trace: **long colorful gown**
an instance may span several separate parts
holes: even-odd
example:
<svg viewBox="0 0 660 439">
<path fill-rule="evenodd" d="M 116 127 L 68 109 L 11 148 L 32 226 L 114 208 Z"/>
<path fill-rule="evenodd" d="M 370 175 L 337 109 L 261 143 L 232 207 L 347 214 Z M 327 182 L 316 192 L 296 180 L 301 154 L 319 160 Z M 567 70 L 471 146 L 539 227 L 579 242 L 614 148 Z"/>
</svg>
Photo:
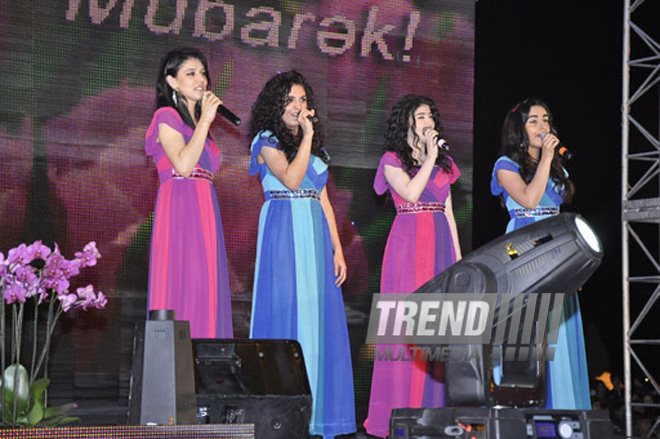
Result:
<svg viewBox="0 0 660 439">
<path fill-rule="evenodd" d="M 252 305 L 251 338 L 295 339 L 301 344 L 313 400 L 310 434 L 328 437 L 356 432 L 352 368 L 347 326 L 341 289 L 335 285 L 333 254 L 329 228 L 319 198 L 328 178 L 328 166 L 319 158 L 312 155 L 304 178 L 298 191 L 293 192 L 286 188 L 271 172 L 267 165 L 257 163 L 257 157 L 263 148 L 277 148 L 279 144 L 268 130 L 256 136 L 251 145 L 250 175 L 259 174 L 265 194 L 265 201 L 260 214 Z"/>
<path fill-rule="evenodd" d="M 555 352 L 554 360 L 548 362 L 547 391 L 546 407 L 557 409 L 591 409 L 586 355 L 582 322 L 577 293 L 564 300 L 561 320 Z M 498 184 L 496 173 L 500 169 L 519 173 L 519 165 L 508 157 L 502 156 L 495 163 L 492 175 L 491 186 L 491 191 L 494 196 L 502 195 L 507 209 L 511 218 L 507 226 L 506 233 L 510 232 L 524 226 L 557 214 L 563 201 L 562 196 L 555 184 L 549 179 L 543 196 L 536 209 L 526 209 L 511 198 L 504 188 Z"/>
<path fill-rule="evenodd" d="M 212 182 L 213 176 L 220 164 L 220 150 L 209 136 L 206 141 L 203 152 L 195 169 L 189 178 L 180 177 L 173 168 L 158 139 L 159 124 L 165 124 L 181 133 L 187 143 L 192 136 L 194 130 L 185 124 L 175 109 L 166 107 L 156 110 L 146 135 L 145 152 L 155 160 L 160 183 L 155 206 L 150 259 L 148 309 L 164 309 L 175 310 L 177 320 L 186 320 L 190 322 L 191 337 L 196 338 L 229 338 L 233 337 L 231 306 L 226 253 L 219 206 Z"/>
<path fill-rule="evenodd" d="M 395 153 L 387 152 L 381 158 L 374 182 L 375 191 L 382 195 L 389 189 L 397 209 L 397 214 L 391 228 L 384 255 L 381 279 L 381 293 L 409 294 L 454 263 L 456 254 L 448 221 L 444 211 L 444 203 L 450 193 L 450 185 L 458 179 L 461 173 L 453 161 L 450 174 L 435 166 L 424 190 L 417 203 L 408 203 L 388 185 L 384 173 L 385 165 L 402 168 L 403 164 Z M 445 405 L 444 373 L 442 362 L 416 361 L 388 361 L 375 358 L 369 410 L 365 426 L 368 433 L 382 438 L 389 434 L 389 420 L 392 408 L 440 407 Z M 391 346 L 396 353 L 402 346 Z M 413 356 L 408 348 L 407 359 Z"/>
</svg>

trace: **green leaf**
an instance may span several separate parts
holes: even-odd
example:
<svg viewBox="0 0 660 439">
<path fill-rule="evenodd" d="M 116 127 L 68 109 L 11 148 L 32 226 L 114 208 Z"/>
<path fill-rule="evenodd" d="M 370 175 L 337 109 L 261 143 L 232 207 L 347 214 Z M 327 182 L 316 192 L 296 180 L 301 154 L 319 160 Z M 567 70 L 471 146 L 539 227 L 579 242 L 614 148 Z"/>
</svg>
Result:
<svg viewBox="0 0 660 439">
<path fill-rule="evenodd" d="M 40 422 L 39 426 L 52 426 L 56 425 L 67 424 L 75 422 L 81 422 L 80 418 L 72 416 L 65 416 L 61 415 L 53 418 L 47 418 Z"/>
<path fill-rule="evenodd" d="M 50 380 L 46 378 L 41 378 L 43 379 L 36 380 L 33 384 L 30 390 L 31 398 L 33 402 L 39 402 L 43 406 L 45 406 L 45 394 L 46 390 L 50 383 Z"/>
<path fill-rule="evenodd" d="M 30 426 L 36 426 L 44 417 L 44 410 L 45 408 L 43 402 L 38 401 L 34 401 L 32 406 L 27 414 L 28 422 Z"/>
<path fill-rule="evenodd" d="M 74 403 L 63 404 L 63 405 L 47 407 L 45 412 L 44 419 L 47 420 L 56 417 L 61 416 L 69 412 L 78 406 Z"/>
<path fill-rule="evenodd" d="M 27 406 L 29 395 L 29 379 L 27 370 L 22 364 L 12 364 L 6 368 L 3 374 L 3 380 L 5 383 L 5 388 L 14 392 L 15 378 L 15 374 L 17 375 L 16 382 L 19 405 L 23 407 L 23 411 Z"/>
<path fill-rule="evenodd" d="M 12 421 L 13 415 L 12 417 L 13 411 L 13 402 L 14 398 L 13 393 L 10 389 L 5 388 L 5 404 L 4 409 L 5 415 L 5 419 L 8 423 Z"/>
<path fill-rule="evenodd" d="M 11 423 L 13 419 L 14 407 L 14 376 L 17 375 L 18 398 L 16 410 L 17 417 L 24 414 L 28 407 L 29 392 L 27 371 L 21 364 L 17 365 L 11 365 L 6 368 L 3 374 L 3 380 L 0 380 L 0 384 L 4 379 L 5 385 L 5 419 Z"/>
</svg>

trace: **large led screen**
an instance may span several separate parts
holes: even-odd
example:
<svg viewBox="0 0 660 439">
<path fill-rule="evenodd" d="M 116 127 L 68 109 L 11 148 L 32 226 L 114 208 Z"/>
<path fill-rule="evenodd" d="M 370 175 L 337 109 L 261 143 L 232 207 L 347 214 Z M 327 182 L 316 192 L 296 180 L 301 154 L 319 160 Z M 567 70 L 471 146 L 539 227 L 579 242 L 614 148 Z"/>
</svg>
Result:
<svg viewBox="0 0 660 439">
<path fill-rule="evenodd" d="M 52 398 L 66 400 L 105 398 L 125 405 L 129 386 L 134 324 L 145 317 L 150 231 L 158 180 L 154 163 L 144 152 L 144 136 L 154 110 L 156 74 L 161 56 L 175 46 L 195 46 L 208 56 L 213 89 L 244 122 L 237 128 L 219 117 L 211 130 L 222 154 L 222 165 L 214 180 L 221 209 L 228 255 L 236 337 L 248 336 L 258 219 L 264 193 L 257 178 L 248 175 L 249 147 L 247 128 L 251 106 L 268 77 L 291 68 L 303 73 L 316 92 L 319 115 L 326 129 L 326 146 L 331 158 L 329 193 L 334 206 L 349 273 L 343 289 L 351 340 L 359 422 L 363 420 L 369 393 L 372 349 L 364 344 L 371 294 L 379 292 L 380 270 L 385 242 L 395 212 L 391 201 L 374 195 L 373 178 L 382 151 L 385 122 L 393 104 L 406 93 L 431 96 L 438 104 L 450 150 L 462 173 L 451 191 L 464 254 L 471 248 L 472 139 L 474 60 L 474 2 L 455 0 L 299 0 L 53 0 L 46 2 L 10 0 L 0 8 L 0 253 L 25 241 L 57 242 L 65 255 L 71 255 L 89 241 L 95 240 L 102 256 L 97 266 L 80 276 L 110 298 L 107 310 L 65 315 L 55 337 L 51 366 Z"/>
</svg>

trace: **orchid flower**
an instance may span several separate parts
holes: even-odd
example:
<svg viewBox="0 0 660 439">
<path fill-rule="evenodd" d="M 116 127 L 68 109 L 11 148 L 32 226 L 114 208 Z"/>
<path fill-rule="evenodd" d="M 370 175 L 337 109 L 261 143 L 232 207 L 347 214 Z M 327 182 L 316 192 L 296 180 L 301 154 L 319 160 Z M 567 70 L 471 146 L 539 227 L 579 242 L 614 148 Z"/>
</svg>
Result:
<svg viewBox="0 0 660 439">
<path fill-rule="evenodd" d="M 96 265 L 97 259 L 101 257 L 101 256 L 96 247 L 96 241 L 91 241 L 84 247 L 82 252 L 76 252 L 75 255 L 76 258 L 81 260 L 82 264 L 82 267 L 92 266 Z"/>
</svg>

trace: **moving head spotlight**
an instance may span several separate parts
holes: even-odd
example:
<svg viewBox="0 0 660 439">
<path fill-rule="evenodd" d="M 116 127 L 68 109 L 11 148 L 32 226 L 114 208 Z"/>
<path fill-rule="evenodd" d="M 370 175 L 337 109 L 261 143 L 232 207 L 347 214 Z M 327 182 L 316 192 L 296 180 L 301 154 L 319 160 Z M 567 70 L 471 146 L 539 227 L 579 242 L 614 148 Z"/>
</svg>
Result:
<svg viewBox="0 0 660 439">
<path fill-rule="evenodd" d="M 551 299 L 558 302 L 575 293 L 590 277 L 601 263 L 603 252 L 600 242 L 593 230 L 579 214 L 562 212 L 560 215 L 537 222 L 502 236 L 472 252 L 412 293 L 431 293 L 470 294 L 474 297 L 485 294 L 497 294 L 490 343 L 467 346 L 481 352 L 469 361 L 452 361 L 445 363 L 445 380 L 448 404 L 464 406 L 541 406 L 545 399 L 545 364 L 547 349 L 532 348 L 539 339 L 545 340 L 548 324 L 548 308 L 542 308 L 540 297 L 547 302 Z M 495 384 L 492 374 L 492 359 L 503 360 L 501 380 Z M 521 324 L 520 317 L 524 311 L 527 323 L 527 314 L 532 312 L 533 324 Z M 512 350 L 506 345 L 515 345 Z M 540 338 L 533 335 L 540 332 Z M 536 356 L 528 353 L 537 352 Z"/>
</svg>

